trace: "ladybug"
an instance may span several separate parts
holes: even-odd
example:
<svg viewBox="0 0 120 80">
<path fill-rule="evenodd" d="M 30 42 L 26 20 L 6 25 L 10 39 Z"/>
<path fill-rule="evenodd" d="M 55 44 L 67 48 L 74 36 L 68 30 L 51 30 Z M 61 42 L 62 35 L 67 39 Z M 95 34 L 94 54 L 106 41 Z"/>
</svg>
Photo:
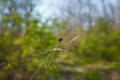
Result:
<svg viewBox="0 0 120 80">
<path fill-rule="evenodd" d="M 64 38 L 59 38 L 58 40 L 60 43 L 63 39 Z"/>
</svg>

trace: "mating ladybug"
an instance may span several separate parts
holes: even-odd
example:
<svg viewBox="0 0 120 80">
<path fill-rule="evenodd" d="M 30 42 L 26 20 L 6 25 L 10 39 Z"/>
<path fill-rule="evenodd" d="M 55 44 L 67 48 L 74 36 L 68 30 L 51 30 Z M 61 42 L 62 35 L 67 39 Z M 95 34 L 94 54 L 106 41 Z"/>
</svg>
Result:
<svg viewBox="0 0 120 80">
<path fill-rule="evenodd" d="M 63 39 L 64 38 L 59 38 L 58 40 L 60 43 Z"/>
</svg>

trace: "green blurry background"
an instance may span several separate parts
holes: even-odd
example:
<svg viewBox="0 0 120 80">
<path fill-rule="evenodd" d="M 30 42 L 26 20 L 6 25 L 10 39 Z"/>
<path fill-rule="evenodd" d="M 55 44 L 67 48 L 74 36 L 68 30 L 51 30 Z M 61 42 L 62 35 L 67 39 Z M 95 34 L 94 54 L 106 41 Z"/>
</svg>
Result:
<svg viewBox="0 0 120 80">
<path fill-rule="evenodd" d="M 119 5 L 120 1 L 118 0 L 68 0 L 64 1 L 56 0 L 27 0 L 0 0 L 0 80 L 41 80 L 47 68 L 48 68 L 48 72 L 45 80 L 120 80 L 120 7 Z M 54 57 L 51 65 L 48 64 L 50 60 L 51 54 L 55 52 L 56 53 Z M 55 46 L 59 43 L 58 38 L 61 38 L 62 36 L 63 40 L 58 47 Z"/>
</svg>

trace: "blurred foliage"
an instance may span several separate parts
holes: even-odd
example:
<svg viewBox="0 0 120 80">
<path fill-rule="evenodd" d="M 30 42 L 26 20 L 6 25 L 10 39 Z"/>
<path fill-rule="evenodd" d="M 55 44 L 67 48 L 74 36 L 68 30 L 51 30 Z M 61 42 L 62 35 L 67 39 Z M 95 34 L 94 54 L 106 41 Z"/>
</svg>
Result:
<svg viewBox="0 0 120 80">
<path fill-rule="evenodd" d="M 73 32 L 68 30 L 68 32 L 65 32 L 67 28 L 66 25 L 68 25 L 67 21 L 65 20 L 54 19 L 50 21 L 51 23 L 52 24 L 48 24 L 48 22 L 42 22 L 36 18 L 32 16 L 32 10 L 31 6 L 30 1 L 24 3 L 29 3 L 30 5 L 26 6 L 26 8 L 31 8 L 31 9 L 25 10 L 27 9 L 22 9 L 24 13 L 25 14 L 20 14 L 19 9 L 19 7 L 14 0 L 9 0 L 12 1 L 10 6 L 4 8 L 7 9 L 8 13 L 1 12 L 0 15 L 3 17 L 0 17 L 0 80 L 40 80 L 48 64 L 50 56 L 52 51 L 49 50 L 54 49 L 58 42 L 56 36 L 59 34 L 60 37 L 64 35 L 65 33 L 64 39 L 70 38 L 67 40 L 63 40 L 62 44 L 57 48 L 63 49 L 62 53 L 59 51 L 55 51 L 57 55 L 55 55 L 54 62 L 55 63 L 51 66 L 50 67 L 49 65 L 50 69 L 48 73 L 48 78 L 50 79 L 61 80 L 119 80 L 120 78 L 120 68 L 119 70 L 120 64 L 119 65 L 120 59 L 120 36 L 119 38 L 120 32 L 118 28 L 114 28 L 108 25 L 110 21 L 103 18 L 98 19 L 95 26 L 91 27 L 86 30 L 82 29 L 80 24 L 76 26 L 78 26 L 77 30 L 79 30 L 81 34 L 76 34 L 80 36 L 80 38 L 70 43 L 69 39 L 74 39 L 74 37 L 69 33 L 75 34 L 76 35 L 75 31 L 74 31 L 76 27 L 73 28 Z M 6 0 L 4 4 L 8 4 L 10 2 Z M 16 6 L 12 6 L 15 2 Z M 5 6 L 1 4 L 0 4 L 0 5 Z"/>
</svg>

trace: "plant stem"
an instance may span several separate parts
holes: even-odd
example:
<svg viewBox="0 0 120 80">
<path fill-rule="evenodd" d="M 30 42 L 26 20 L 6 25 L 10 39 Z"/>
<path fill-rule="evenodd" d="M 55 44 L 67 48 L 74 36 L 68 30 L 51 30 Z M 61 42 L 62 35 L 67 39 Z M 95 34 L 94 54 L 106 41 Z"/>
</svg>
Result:
<svg viewBox="0 0 120 80">
<path fill-rule="evenodd" d="M 46 80 L 49 69 L 54 60 L 55 54 L 56 54 L 56 50 L 55 49 L 52 53 L 51 58 L 50 56 L 50 60 L 48 64 L 47 69 L 46 69 L 44 74 L 43 75 L 42 80 Z M 56 47 L 57 48 L 58 48 L 61 42 L 59 42 Z"/>
</svg>

